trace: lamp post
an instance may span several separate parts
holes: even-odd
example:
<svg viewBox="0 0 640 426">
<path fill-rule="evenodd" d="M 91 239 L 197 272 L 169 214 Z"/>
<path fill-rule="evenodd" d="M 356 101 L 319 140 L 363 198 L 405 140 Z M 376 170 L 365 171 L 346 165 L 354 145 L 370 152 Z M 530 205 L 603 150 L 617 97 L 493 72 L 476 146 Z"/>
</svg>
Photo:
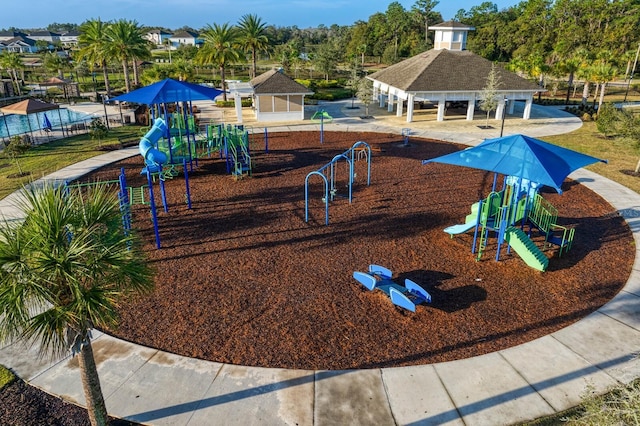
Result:
<svg viewBox="0 0 640 426">
<path fill-rule="evenodd" d="M 503 132 L 506 114 L 506 111 L 508 103 L 508 99 L 506 98 L 504 98 L 504 103 L 502 117 L 501 128 L 500 133 L 500 137 L 504 136 L 503 135 Z"/>
</svg>

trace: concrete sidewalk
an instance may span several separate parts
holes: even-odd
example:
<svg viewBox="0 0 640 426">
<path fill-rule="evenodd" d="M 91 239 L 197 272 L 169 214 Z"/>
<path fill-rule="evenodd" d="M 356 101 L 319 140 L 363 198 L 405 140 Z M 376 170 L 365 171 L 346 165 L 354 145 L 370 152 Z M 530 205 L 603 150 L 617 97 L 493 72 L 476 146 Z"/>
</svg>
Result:
<svg viewBox="0 0 640 426">
<path fill-rule="evenodd" d="M 632 274 L 623 290 L 611 301 L 596 312 L 567 328 L 528 343 L 490 354 L 458 361 L 410 367 L 344 371 L 308 371 L 246 367 L 191 359 L 140 346 L 96 333 L 94 349 L 107 406 L 110 414 L 147 424 L 162 425 L 204 425 L 217 424 L 240 425 L 343 425 L 347 424 L 396 425 L 458 424 L 463 425 L 506 425 L 555 413 L 578 404 L 589 387 L 599 394 L 611 386 L 640 378 L 640 362 L 636 356 L 640 345 L 640 256 L 636 256 Z M 52 361 L 38 360 L 35 348 L 16 343 L 0 348 L 0 363 L 9 367 L 32 385 L 80 404 L 84 401 L 76 360 L 67 358 Z M 336 118 L 325 130 L 401 132 L 402 128 L 411 127 L 411 135 L 475 144 L 489 136 L 472 123 L 461 120 L 435 124 L 403 123 L 391 116 L 387 119 L 363 120 L 346 108 L 346 103 L 321 104 Z M 606 198 L 627 221 L 633 231 L 636 247 L 640 247 L 640 194 L 583 169 L 570 176 Z M 538 107 L 533 120 L 506 120 L 505 134 L 522 133 L 538 137 L 572 130 L 582 125 L 577 119 L 555 110 Z M 112 152 L 62 170 L 46 179 L 64 180 L 79 176 L 100 165 L 137 153 L 133 150 Z M 269 126 L 269 132 L 317 129 L 318 124 Z M 0 201 L 0 212 L 11 217 L 11 198 Z"/>
</svg>

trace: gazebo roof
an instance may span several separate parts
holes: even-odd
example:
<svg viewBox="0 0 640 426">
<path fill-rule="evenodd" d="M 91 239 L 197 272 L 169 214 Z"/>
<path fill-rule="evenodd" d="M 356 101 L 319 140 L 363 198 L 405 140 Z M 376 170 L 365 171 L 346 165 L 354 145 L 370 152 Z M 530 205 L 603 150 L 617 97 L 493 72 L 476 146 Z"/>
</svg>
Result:
<svg viewBox="0 0 640 426">
<path fill-rule="evenodd" d="M 295 81 L 277 70 L 271 70 L 256 77 L 249 82 L 253 85 L 254 93 L 258 95 L 263 94 L 313 94 L 313 92 L 303 85 Z"/>
<path fill-rule="evenodd" d="M 372 74 L 368 78 L 411 93 L 424 92 L 442 92 L 481 91 L 487 86 L 487 79 L 492 67 L 492 62 L 468 51 L 455 51 L 443 49 L 441 50 L 431 50 L 424 52 Z M 519 91 L 536 92 L 541 89 L 535 84 L 521 77 L 498 66 L 496 70 L 501 84 L 497 91 Z"/>
<path fill-rule="evenodd" d="M 4 107 L 0 108 L 0 111 L 6 114 L 15 114 L 26 115 L 34 113 L 52 110 L 61 108 L 58 106 L 60 105 L 47 103 L 39 100 L 30 98 Z"/>
</svg>

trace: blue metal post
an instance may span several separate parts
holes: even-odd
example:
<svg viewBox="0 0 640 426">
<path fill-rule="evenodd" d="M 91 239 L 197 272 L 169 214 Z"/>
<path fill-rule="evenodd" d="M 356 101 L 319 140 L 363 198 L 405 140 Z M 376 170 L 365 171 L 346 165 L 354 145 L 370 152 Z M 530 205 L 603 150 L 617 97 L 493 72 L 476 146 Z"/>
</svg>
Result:
<svg viewBox="0 0 640 426">
<path fill-rule="evenodd" d="M 264 129 L 264 133 L 265 149 L 265 153 L 268 153 L 268 131 L 266 126 Z"/>
<path fill-rule="evenodd" d="M 159 233 L 157 215 L 155 201 L 153 191 L 153 180 L 150 172 L 147 169 L 147 176 L 149 191 L 150 209 L 151 211 L 155 237 L 156 241 L 156 248 L 159 249 L 161 248 L 160 236 Z"/>
<path fill-rule="evenodd" d="M 188 209 L 192 209 L 190 194 L 189 178 L 186 165 L 186 159 L 183 159 L 183 165 L 185 181 L 186 189 L 186 193 Z"/>
<path fill-rule="evenodd" d="M 164 178 L 162 175 L 162 169 L 160 169 L 160 171 L 158 175 L 159 177 L 159 183 L 161 191 L 161 197 L 165 213 L 169 212 L 168 211 L 168 203 L 167 203 L 165 187 L 164 182 Z"/>
<path fill-rule="evenodd" d="M 320 141 L 322 145 L 324 141 L 323 127 L 324 117 L 324 113 L 323 111 L 320 117 Z"/>
</svg>

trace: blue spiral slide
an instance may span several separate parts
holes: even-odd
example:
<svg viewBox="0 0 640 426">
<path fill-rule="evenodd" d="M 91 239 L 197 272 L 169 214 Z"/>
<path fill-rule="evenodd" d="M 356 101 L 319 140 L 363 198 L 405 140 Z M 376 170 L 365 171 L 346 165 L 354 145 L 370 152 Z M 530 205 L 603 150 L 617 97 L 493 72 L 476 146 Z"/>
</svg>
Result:
<svg viewBox="0 0 640 426">
<path fill-rule="evenodd" d="M 167 130 L 166 124 L 162 118 L 156 118 L 153 125 L 150 129 L 141 139 L 139 146 L 139 150 L 144 159 L 146 168 L 141 172 L 146 174 L 147 170 L 151 173 L 159 173 L 162 169 L 162 165 L 167 162 L 167 155 L 155 148 L 158 140 L 164 136 Z"/>
</svg>

